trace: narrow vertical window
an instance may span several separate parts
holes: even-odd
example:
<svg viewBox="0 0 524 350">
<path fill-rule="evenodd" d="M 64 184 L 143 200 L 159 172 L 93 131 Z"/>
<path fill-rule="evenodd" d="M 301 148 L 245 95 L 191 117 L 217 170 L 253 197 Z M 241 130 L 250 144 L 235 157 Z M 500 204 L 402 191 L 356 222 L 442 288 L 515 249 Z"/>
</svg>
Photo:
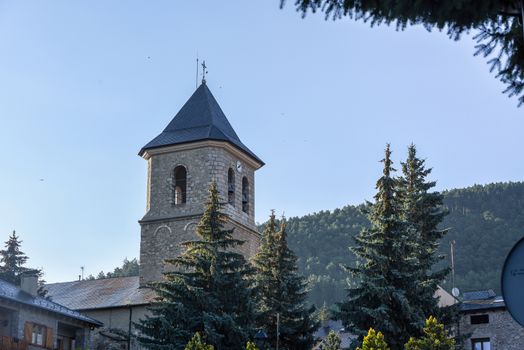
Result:
<svg viewBox="0 0 524 350">
<path fill-rule="evenodd" d="M 242 211 L 246 213 L 250 212 L 249 211 L 249 183 L 246 177 L 243 177 L 242 182 Z"/>
<path fill-rule="evenodd" d="M 181 166 L 177 166 L 174 171 L 174 205 L 178 205 L 186 203 L 186 198 L 187 176 L 187 172 L 185 167 Z"/>
<path fill-rule="evenodd" d="M 235 176 L 234 172 L 232 168 L 229 168 L 228 173 L 228 203 L 234 206 L 235 204 Z"/>
</svg>

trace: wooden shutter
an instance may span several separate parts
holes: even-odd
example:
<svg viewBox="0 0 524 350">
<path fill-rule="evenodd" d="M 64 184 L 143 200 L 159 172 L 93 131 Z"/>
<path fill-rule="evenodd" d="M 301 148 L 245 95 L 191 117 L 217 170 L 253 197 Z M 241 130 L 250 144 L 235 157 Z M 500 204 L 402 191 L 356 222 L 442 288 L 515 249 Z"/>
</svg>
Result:
<svg viewBox="0 0 524 350">
<path fill-rule="evenodd" d="M 47 328 L 47 332 L 46 336 L 45 347 L 49 349 L 52 349 L 54 345 L 53 342 L 53 329 L 51 328 Z"/>
<path fill-rule="evenodd" d="M 24 338 L 28 343 L 32 343 L 32 336 L 33 328 L 33 324 L 29 322 L 27 322 L 25 323 L 24 334 Z"/>
</svg>

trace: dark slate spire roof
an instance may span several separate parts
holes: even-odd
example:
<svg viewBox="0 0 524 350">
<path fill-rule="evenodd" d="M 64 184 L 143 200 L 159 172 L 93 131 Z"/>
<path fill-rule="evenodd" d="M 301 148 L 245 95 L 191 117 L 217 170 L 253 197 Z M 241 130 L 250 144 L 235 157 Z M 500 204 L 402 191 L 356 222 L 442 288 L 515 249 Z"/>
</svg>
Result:
<svg viewBox="0 0 524 350">
<path fill-rule="evenodd" d="M 206 140 L 215 140 L 228 142 L 248 155 L 255 160 L 263 165 L 263 161 L 259 158 L 242 143 L 232 127 L 209 89 L 204 82 L 197 89 L 172 120 L 159 136 L 156 137 L 142 148 L 139 154 L 141 155 L 147 150 L 167 146 Z"/>
</svg>

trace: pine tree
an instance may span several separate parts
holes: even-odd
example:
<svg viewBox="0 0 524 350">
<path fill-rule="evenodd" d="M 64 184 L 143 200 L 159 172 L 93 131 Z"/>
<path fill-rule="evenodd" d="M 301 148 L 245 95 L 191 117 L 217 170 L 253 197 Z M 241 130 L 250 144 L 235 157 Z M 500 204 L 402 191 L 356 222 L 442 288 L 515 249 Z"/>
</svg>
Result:
<svg viewBox="0 0 524 350">
<path fill-rule="evenodd" d="M 366 212 L 371 224 L 371 228 L 362 230 L 356 237 L 355 246 L 351 248 L 357 259 L 356 267 L 348 268 L 357 284 L 347 289 L 348 294 L 346 300 L 339 304 L 339 311 L 337 315 L 342 321 L 345 327 L 352 330 L 360 339 L 365 336 L 369 328 L 381 329 L 385 337 L 390 343 L 393 350 L 400 350 L 410 335 L 418 335 L 421 327 L 418 323 L 420 317 L 419 313 L 411 304 L 409 298 L 409 291 L 412 287 L 412 276 L 417 270 L 416 261 L 407 255 L 413 248 L 407 224 L 400 215 L 401 205 L 397 191 L 397 181 L 393 176 L 394 169 L 392 165 L 390 148 L 388 144 L 385 153 L 383 175 L 377 182 L 377 193 L 374 198 L 375 202 L 367 205 Z"/>
<path fill-rule="evenodd" d="M 189 342 L 186 346 L 184 350 L 214 350 L 213 346 L 205 344 L 202 340 L 200 334 L 197 332 Z"/>
<path fill-rule="evenodd" d="M 20 250 L 22 241 L 20 240 L 15 231 L 13 233 L 5 243 L 5 249 L 0 251 L 0 272 L 0 278 L 8 282 L 16 285 L 20 285 L 20 277 L 21 273 L 27 270 L 24 266 L 28 259 L 28 257 Z"/>
<path fill-rule="evenodd" d="M 339 336 L 332 330 L 331 330 L 328 335 L 327 339 L 324 340 L 322 346 L 321 350 L 340 350 L 341 344 L 341 340 Z"/>
<path fill-rule="evenodd" d="M 30 271 L 38 276 L 38 287 L 37 294 L 41 297 L 49 299 L 48 292 L 45 287 L 45 280 L 43 280 L 44 272 L 40 269 L 36 269 L 28 268 L 24 266 L 28 259 L 28 257 L 20 250 L 22 241 L 20 240 L 15 231 L 13 233 L 5 243 L 5 249 L 0 251 L 0 274 L 0 278 L 17 286 L 21 284 L 21 274 Z"/>
<path fill-rule="evenodd" d="M 266 330 L 268 334 L 268 342 L 275 347 L 277 340 L 277 314 L 279 319 L 279 329 L 280 333 L 279 342 L 282 348 L 292 349 L 309 349 L 314 342 L 313 333 L 318 327 L 318 323 L 313 319 L 314 307 L 308 308 L 306 304 L 307 292 L 306 288 L 307 284 L 303 277 L 298 274 L 297 267 L 297 258 L 288 246 L 285 220 L 282 221 L 279 231 L 276 233 L 276 221 L 273 211 L 263 233 L 260 250 L 253 260 L 256 271 L 255 279 L 258 296 L 258 308 L 259 316 L 257 320 L 257 326 Z"/>
<path fill-rule="evenodd" d="M 272 211 L 269 219 L 264 228 L 261 239 L 261 244 L 257 253 L 253 259 L 253 264 L 255 268 L 255 284 L 257 299 L 257 319 L 256 323 L 266 329 L 268 333 L 273 330 L 275 313 L 274 310 L 275 306 L 278 302 L 279 295 L 276 286 L 275 256 L 276 248 L 276 234 L 277 226 L 274 211 Z"/>
<path fill-rule="evenodd" d="M 357 347 L 357 350 L 388 350 L 390 349 L 386 342 L 382 333 L 380 332 L 377 333 L 373 328 L 370 328 L 367 335 L 364 338 L 362 343 L 362 347 Z"/>
<path fill-rule="evenodd" d="M 325 326 L 331 317 L 331 313 L 328 307 L 326 302 L 324 302 L 323 306 L 319 309 L 318 314 L 318 319 L 320 323 L 320 326 L 323 327 Z"/>
<path fill-rule="evenodd" d="M 139 342 L 148 349 L 176 350 L 183 349 L 195 332 L 201 333 L 216 350 L 242 350 L 248 339 L 254 332 L 253 328 L 255 309 L 252 282 L 253 269 L 240 253 L 235 251 L 243 242 L 232 237 L 233 230 L 224 229 L 227 217 L 221 210 L 222 206 L 216 184 L 214 181 L 211 185 L 203 216 L 196 229 L 199 239 L 181 243 L 185 250 L 182 255 L 166 261 L 176 269 L 165 274 L 165 281 L 156 283 L 151 286 L 160 299 L 149 308 L 151 315 L 140 321 L 136 326 L 142 334 L 139 338 Z"/>
<path fill-rule="evenodd" d="M 257 346 L 256 347 L 255 343 L 248 341 L 246 346 L 246 350 L 259 350 Z"/>
<path fill-rule="evenodd" d="M 399 180 L 399 193 L 402 203 L 402 214 L 410 229 L 409 233 L 413 235 L 412 240 L 413 244 L 411 254 L 416 260 L 419 268 L 413 276 L 413 286 L 410 297 L 411 301 L 422 314 L 424 319 L 420 321 L 421 325 L 429 315 L 435 315 L 441 312 L 438 306 L 438 300 L 434 298 L 434 294 L 438 287 L 443 281 L 449 270 L 448 268 L 434 270 L 435 265 L 445 257 L 438 253 L 440 242 L 447 230 L 438 229 L 438 225 L 442 222 L 447 212 L 443 207 L 443 196 L 438 192 L 429 192 L 437 183 L 426 180 L 433 170 L 425 168 L 425 161 L 417 157 L 416 148 L 413 144 L 408 147 L 408 157 L 402 164 L 402 175 Z"/>
<path fill-rule="evenodd" d="M 418 339 L 410 338 L 408 342 L 405 347 L 406 350 L 455 350 L 455 341 L 449 336 L 448 332 L 444 329 L 444 325 L 439 323 L 435 317 L 431 316 L 426 320 L 424 330 L 423 328 L 424 335 Z"/>
</svg>

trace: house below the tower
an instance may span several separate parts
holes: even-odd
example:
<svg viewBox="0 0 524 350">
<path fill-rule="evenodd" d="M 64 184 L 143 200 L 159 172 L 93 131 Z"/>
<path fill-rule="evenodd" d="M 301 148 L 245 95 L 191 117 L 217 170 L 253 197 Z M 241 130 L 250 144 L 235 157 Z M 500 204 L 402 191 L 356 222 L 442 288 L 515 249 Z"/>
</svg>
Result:
<svg viewBox="0 0 524 350">
<path fill-rule="evenodd" d="M 90 335 L 93 330 L 103 326 L 102 322 L 85 314 L 67 307 L 55 301 L 49 300 L 38 295 L 37 275 L 23 275 L 21 286 L 17 286 L 0 279 L 0 350 L 28 350 L 55 349 L 62 350 L 91 349 Z"/>
</svg>

